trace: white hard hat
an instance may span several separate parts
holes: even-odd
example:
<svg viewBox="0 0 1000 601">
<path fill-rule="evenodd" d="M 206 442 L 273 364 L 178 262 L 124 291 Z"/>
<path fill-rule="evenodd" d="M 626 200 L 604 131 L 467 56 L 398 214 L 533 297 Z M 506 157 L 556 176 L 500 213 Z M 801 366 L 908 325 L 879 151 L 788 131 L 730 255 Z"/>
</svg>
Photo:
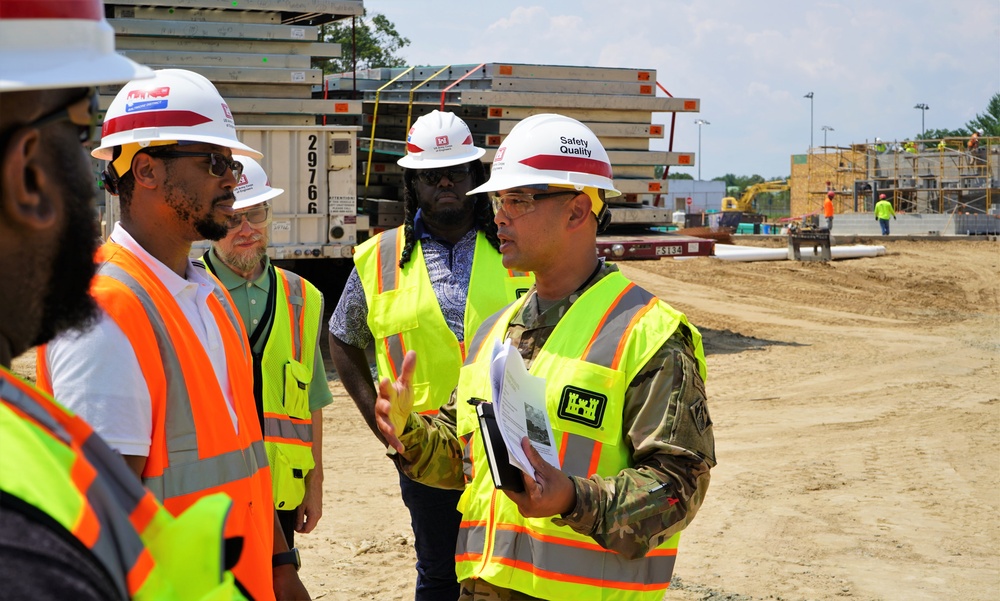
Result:
<svg viewBox="0 0 1000 601">
<path fill-rule="evenodd" d="M 556 114 L 539 114 L 524 119 L 513 128 L 497 151 L 492 166 L 489 180 L 468 193 L 492 192 L 522 186 L 552 185 L 569 187 L 582 191 L 588 188 L 604 190 L 607 197 L 619 196 L 620 192 L 614 188 L 612 167 L 608 155 L 597 136 L 584 124 L 574 119 Z"/>
<path fill-rule="evenodd" d="M 984 134 L 984 129 L 980 128 L 975 131 L 979 134 L 982 135 Z"/>
<path fill-rule="evenodd" d="M 284 189 L 271 187 L 266 173 L 259 163 L 250 157 L 242 156 L 234 156 L 235 160 L 243 164 L 244 168 L 240 180 L 234 190 L 236 200 L 233 205 L 233 209 L 238 210 L 254 206 L 276 197 L 283 193 Z"/>
<path fill-rule="evenodd" d="M 91 153 L 97 159 L 112 160 L 115 147 L 133 144 L 144 147 L 180 142 L 206 143 L 230 148 L 234 154 L 261 158 L 263 154 L 238 141 L 235 124 L 228 106 L 212 83 L 206 78 L 194 72 L 178 69 L 156 70 L 154 79 L 128 82 L 118 93 L 107 111 L 103 125 L 101 145 Z M 119 177 L 128 171 L 130 164 L 117 169 Z"/>
<path fill-rule="evenodd" d="M 152 70 L 115 53 L 114 31 L 105 18 L 102 0 L 0 0 L 0 92 L 99 86 L 120 83 L 134 79 L 152 77 Z"/>
<path fill-rule="evenodd" d="M 409 169 L 436 169 L 466 163 L 481 158 L 486 150 L 476 147 L 473 143 L 471 132 L 465 122 L 452 113 L 435 110 L 418 118 L 408 132 L 406 148 L 408 153 L 398 160 L 396 164 Z"/>
</svg>

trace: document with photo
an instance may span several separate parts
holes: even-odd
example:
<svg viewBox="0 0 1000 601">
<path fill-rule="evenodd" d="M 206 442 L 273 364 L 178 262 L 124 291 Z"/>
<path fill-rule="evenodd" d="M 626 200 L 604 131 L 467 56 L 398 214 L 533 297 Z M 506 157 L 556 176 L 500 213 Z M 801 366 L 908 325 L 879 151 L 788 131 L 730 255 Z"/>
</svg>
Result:
<svg viewBox="0 0 1000 601">
<path fill-rule="evenodd" d="M 494 410 L 508 453 L 510 463 L 533 477 L 534 472 L 519 443 L 523 437 L 527 436 L 532 446 L 544 460 L 557 468 L 561 468 L 557 449 L 545 405 L 545 379 L 529 374 L 520 355 L 508 340 L 502 344 L 497 341 L 494 346 L 491 367 L 491 376 Z"/>
</svg>

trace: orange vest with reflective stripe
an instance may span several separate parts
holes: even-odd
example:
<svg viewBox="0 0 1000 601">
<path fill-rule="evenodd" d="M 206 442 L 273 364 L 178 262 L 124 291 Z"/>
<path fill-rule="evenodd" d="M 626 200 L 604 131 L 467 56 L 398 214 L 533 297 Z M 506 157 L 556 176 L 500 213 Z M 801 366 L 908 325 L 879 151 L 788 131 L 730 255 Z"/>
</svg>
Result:
<svg viewBox="0 0 1000 601">
<path fill-rule="evenodd" d="M 640 558 L 629 560 L 567 527 L 556 526 L 550 519 L 523 518 L 514 503 L 493 486 L 472 405 L 462 401 L 469 398 L 490 399 L 490 363 L 493 341 L 505 339 L 508 324 L 524 301 L 520 301 L 484 322 L 470 346 L 468 360 L 461 373 L 458 390 L 457 433 L 469 440 L 465 451 L 472 468 L 458 509 L 464 514 L 455 555 L 458 579 L 482 578 L 494 585 L 543 598 L 573 599 L 577 601 L 659 601 L 670 582 L 679 538 L 679 532 Z M 529 373 L 546 378 L 546 405 L 564 473 L 584 478 L 595 474 L 609 477 L 632 465 L 629 447 L 622 438 L 623 404 L 628 384 L 681 324 L 690 327 L 702 376 L 705 364 L 700 336 L 681 314 L 618 273 L 610 273 L 585 292 L 564 315 L 532 363 Z"/>
<path fill-rule="evenodd" d="M 226 290 L 213 278 L 216 287 L 206 302 L 220 330 L 239 432 L 235 431 L 211 362 L 200 341 L 171 294 L 143 262 L 122 246 L 108 241 L 97 253 L 98 271 L 90 289 L 93 296 L 129 339 L 147 384 L 151 400 L 153 426 L 150 450 L 142 475 L 143 482 L 173 515 L 178 515 L 200 498 L 221 491 L 233 500 L 232 514 L 225 531 L 225 537 L 243 536 L 244 547 L 233 573 L 255 599 L 273 599 L 271 557 L 273 552 L 274 518 L 270 473 L 253 397 L 253 366 L 245 332 Z M 44 349 L 39 349 L 39 384 L 51 391 L 45 370 Z"/>
</svg>

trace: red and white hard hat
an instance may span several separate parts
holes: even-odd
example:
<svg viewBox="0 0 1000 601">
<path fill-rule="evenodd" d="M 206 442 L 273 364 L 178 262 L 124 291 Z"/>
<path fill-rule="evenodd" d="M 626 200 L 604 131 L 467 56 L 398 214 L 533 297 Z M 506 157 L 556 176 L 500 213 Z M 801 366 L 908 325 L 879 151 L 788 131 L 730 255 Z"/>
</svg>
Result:
<svg viewBox="0 0 1000 601">
<path fill-rule="evenodd" d="M 257 161 L 247 156 L 234 156 L 234 160 L 243 164 L 244 168 L 240 180 L 234 190 L 236 200 L 233 205 L 233 209 L 238 210 L 248 208 L 276 197 L 283 193 L 284 189 L 271 187 L 267 174 Z"/>
<path fill-rule="evenodd" d="M 155 70 L 155 77 L 149 80 L 131 81 L 120 90 L 108 109 L 103 123 L 101 145 L 91 153 L 97 159 L 112 160 L 115 147 L 133 144 L 144 147 L 180 142 L 206 143 L 231 148 L 233 154 L 261 158 L 262 154 L 239 141 L 237 137 L 235 123 L 228 106 L 212 83 L 200 74 L 180 69 Z M 130 166 L 124 166 L 118 174 L 123 176 Z"/>
<path fill-rule="evenodd" d="M 485 154 L 485 150 L 474 146 L 470 130 L 464 121 L 452 113 L 435 110 L 418 118 L 409 131 L 406 144 L 407 154 L 398 160 L 396 164 L 409 169 L 434 169 L 466 163 L 480 158 Z"/>
<path fill-rule="evenodd" d="M 468 193 L 492 192 L 516 187 L 550 185 L 567 187 L 582 191 L 588 188 L 604 190 L 607 197 L 619 196 L 620 192 L 614 188 L 612 168 L 609 157 L 598 138 L 586 125 L 574 119 L 556 114 L 539 114 L 524 119 L 513 128 L 497 151 L 492 166 L 489 180 Z"/>
<path fill-rule="evenodd" d="M 153 76 L 151 70 L 115 53 L 114 31 L 105 18 L 102 0 L 0 0 L 0 92 L 99 86 Z"/>
</svg>

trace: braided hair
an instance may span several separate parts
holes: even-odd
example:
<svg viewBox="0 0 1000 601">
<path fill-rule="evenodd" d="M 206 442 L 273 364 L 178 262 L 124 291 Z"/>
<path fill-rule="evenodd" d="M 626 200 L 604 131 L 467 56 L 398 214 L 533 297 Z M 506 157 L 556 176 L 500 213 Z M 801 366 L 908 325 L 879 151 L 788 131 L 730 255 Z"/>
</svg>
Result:
<svg viewBox="0 0 1000 601">
<path fill-rule="evenodd" d="M 404 169 L 403 179 L 404 225 L 404 237 L 405 241 L 398 267 L 403 268 L 410 260 L 415 243 L 414 220 L 418 207 L 418 197 L 413 180 L 416 176 L 417 169 Z M 474 196 L 474 229 L 483 232 L 487 240 L 495 249 L 499 250 L 500 242 L 497 233 L 497 227 L 494 221 L 494 211 L 486 193 L 479 193 Z M 476 159 L 470 163 L 470 171 L 473 181 L 473 187 L 477 187 L 486 182 L 485 168 L 481 160 Z"/>
</svg>

